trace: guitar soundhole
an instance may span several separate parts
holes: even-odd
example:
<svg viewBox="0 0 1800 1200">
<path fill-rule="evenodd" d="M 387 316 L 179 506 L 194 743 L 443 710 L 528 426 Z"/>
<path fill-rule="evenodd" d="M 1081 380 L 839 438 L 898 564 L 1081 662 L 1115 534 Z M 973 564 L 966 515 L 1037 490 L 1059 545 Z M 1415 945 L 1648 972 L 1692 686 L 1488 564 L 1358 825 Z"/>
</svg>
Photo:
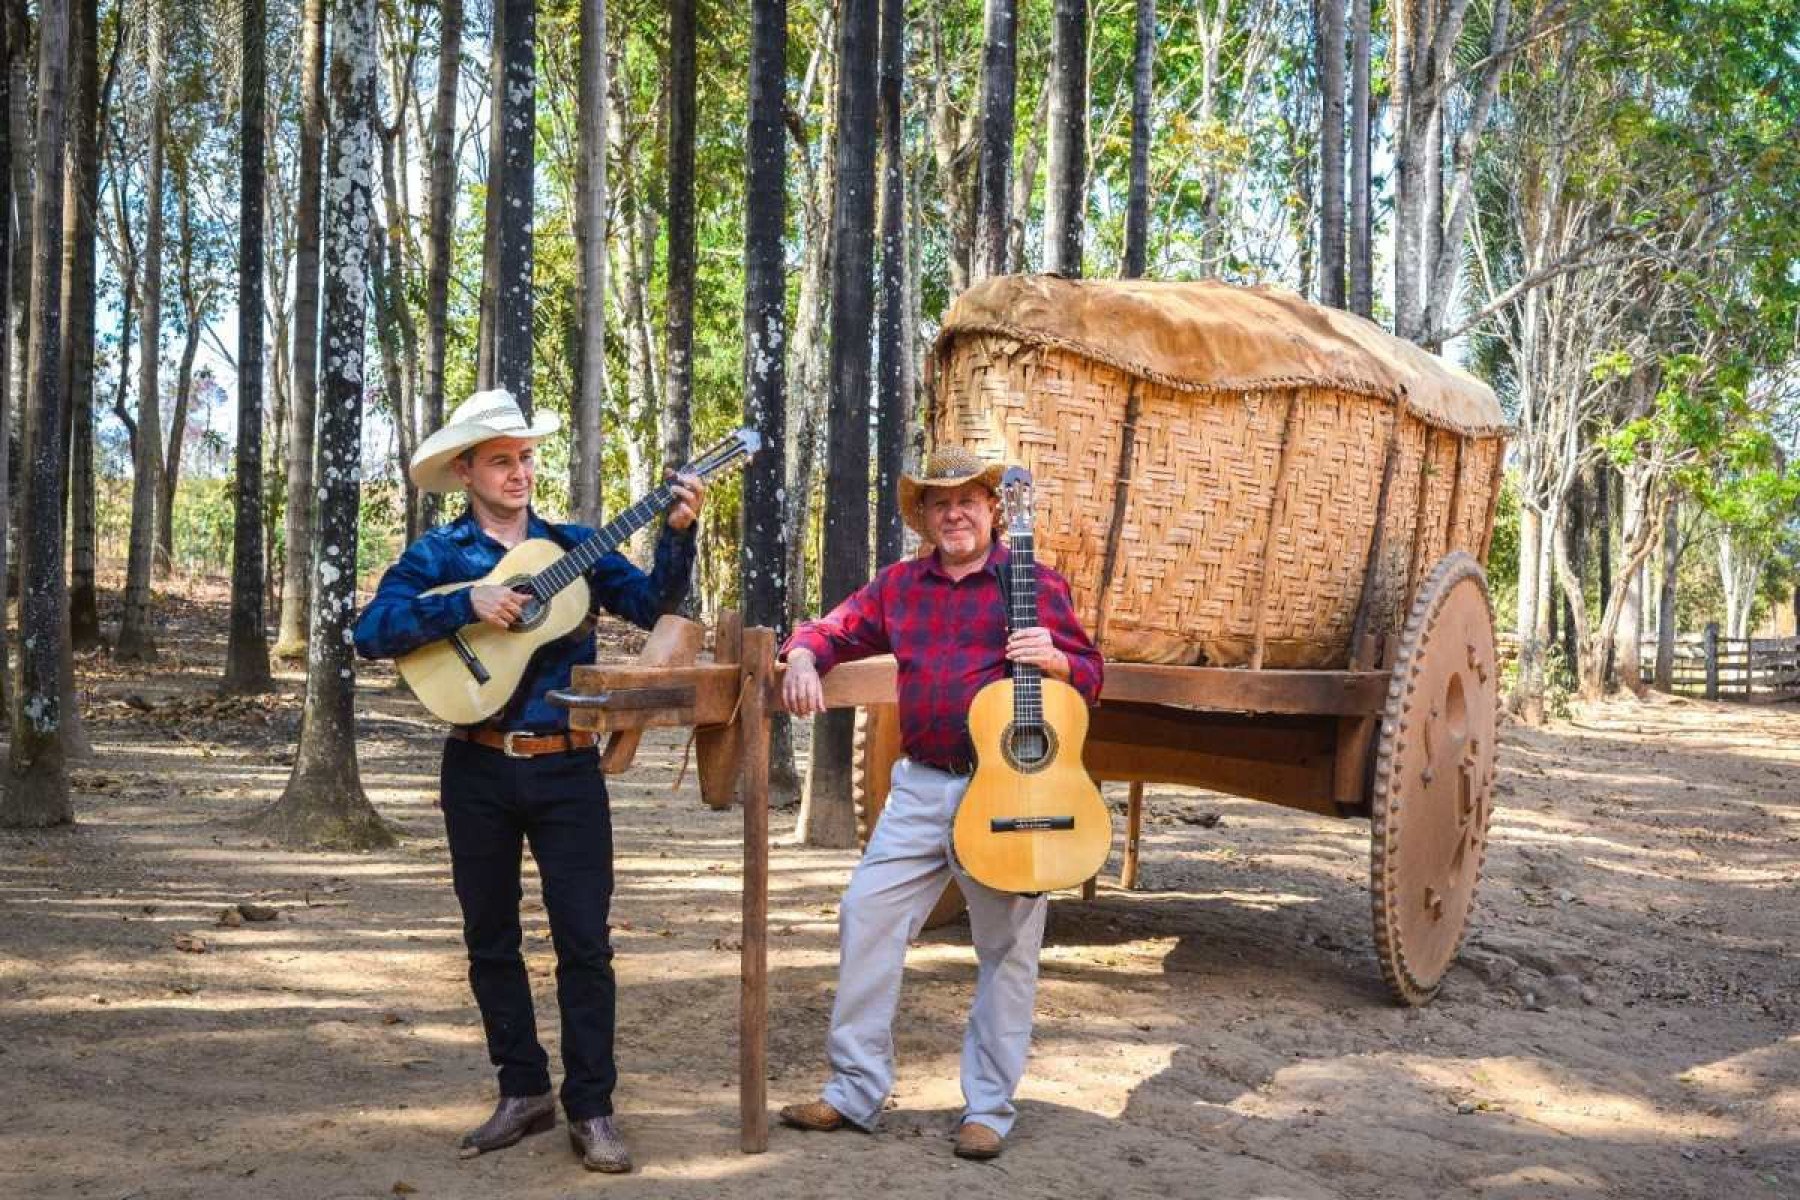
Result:
<svg viewBox="0 0 1800 1200">
<path fill-rule="evenodd" d="M 1009 766 L 1020 773 L 1031 773 L 1044 769 L 1054 760 L 1057 748 L 1056 732 L 1048 725 L 1020 727 L 1009 723 L 1000 739 L 1003 753 Z"/>
<path fill-rule="evenodd" d="M 526 592 L 532 578 L 528 575 L 520 575 L 507 580 L 504 585 L 515 590 L 526 593 L 525 600 L 520 616 L 511 627 L 511 632 L 527 632 L 536 628 L 545 621 L 549 613 L 549 606 Z"/>
</svg>

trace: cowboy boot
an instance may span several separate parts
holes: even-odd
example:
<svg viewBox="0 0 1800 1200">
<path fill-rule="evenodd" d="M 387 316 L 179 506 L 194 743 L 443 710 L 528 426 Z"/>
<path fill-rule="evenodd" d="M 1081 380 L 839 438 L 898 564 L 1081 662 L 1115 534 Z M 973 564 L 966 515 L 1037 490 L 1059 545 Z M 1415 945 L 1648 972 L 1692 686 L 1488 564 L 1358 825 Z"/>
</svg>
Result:
<svg viewBox="0 0 1800 1200">
<path fill-rule="evenodd" d="M 461 1158 L 470 1158 L 514 1145 L 524 1137 L 549 1130 L 555 1124 L 555 1103 L 551 1094 L 547 1092 L 536 1096 L 502 1096 L 493 1112 L 485 1122 L 462 1138 L 459 1148 Z"/>
<path fill-rule="evenodd" d="M 626 1173 L 632 1171 L 632 1161 L 611 1115 L 578 1121 L 570 1121 L 569 1128 L 571 1145 L 587 1170 L 605 1173 Z"/>
</svg>

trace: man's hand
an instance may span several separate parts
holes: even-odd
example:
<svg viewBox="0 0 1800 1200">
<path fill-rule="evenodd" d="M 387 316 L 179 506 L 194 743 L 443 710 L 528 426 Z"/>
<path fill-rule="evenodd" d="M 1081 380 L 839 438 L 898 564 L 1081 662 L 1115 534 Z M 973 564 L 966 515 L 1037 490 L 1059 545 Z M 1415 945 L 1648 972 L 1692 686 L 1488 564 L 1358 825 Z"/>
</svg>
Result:
<svg viewBox="0 0 1800 1200">
<path fill-rule="evenodd" d="M 486 585 L 470 588 L 471 602 L 478 620 L 502 629 L 509 629 L 522 616 L 527 597 L 522 593 L 501 585 Z"/>
<path fill-rule="evenodd" d="M 670 481 L 675 499 L 668 516 L 668 525 L 675 530 L 686 530 L 696 522 L 704 505 L 706 486 L 699 477 L 692 474 L 671 474 Z"/>
<path fill-rule="evenodd" d="M 1035 666 L 1049 676 L 1064 681 L 1069 680 L 1071 668 L 1068 656 L 1055 647 L 1048 629 L 1040 625 L 1014 631 L 1009 637 L 1006 648 L 1006 657 L 1011 661 Z"/>
<path fill-rule="evenodd" d="M 794 649 L 788 655 L 782 693 L 783 707 L 793 716 L 808 717 L 825 711 L 821 679 L 816 669 L 814 656 L 810 650 Z"/>
</svg>

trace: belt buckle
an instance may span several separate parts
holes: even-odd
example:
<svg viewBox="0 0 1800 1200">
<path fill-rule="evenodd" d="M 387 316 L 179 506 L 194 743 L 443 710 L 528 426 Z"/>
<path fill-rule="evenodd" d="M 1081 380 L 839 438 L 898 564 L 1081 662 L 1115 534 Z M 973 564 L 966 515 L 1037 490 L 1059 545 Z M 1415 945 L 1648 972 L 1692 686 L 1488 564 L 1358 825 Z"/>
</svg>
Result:
<svg viewBox="0 0 1800 1200">
<path fill-rule="evenodd" d="M 514 739 L 522 735 L 530 736 L 528 731 L 514 731 L 505 731 L 502 738 L 502 752 L 506 757 L 514 759 L 525 759 L 532 756 L 516 750 L 514 746 Z"/>
</svg>

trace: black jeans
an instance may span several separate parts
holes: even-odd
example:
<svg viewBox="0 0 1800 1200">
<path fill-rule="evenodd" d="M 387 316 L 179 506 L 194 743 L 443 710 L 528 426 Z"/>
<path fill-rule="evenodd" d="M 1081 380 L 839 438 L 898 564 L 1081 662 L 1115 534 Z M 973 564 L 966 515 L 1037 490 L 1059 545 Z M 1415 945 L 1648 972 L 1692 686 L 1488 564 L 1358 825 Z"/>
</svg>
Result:
<svg viewBox="0 0 1800 1200">
<path fill-rule="evenodd" d="M 530 983 L 520 949 L 521 854 L 526 840 L 537 863 L 556 956 L 564 1078 L 560 1098 L 571 1121 L 611 1115 L 616 1073 L 614 1057 L 615 985 L 608 919 L 613 883 L 612 836 L 609 804 L 595 749 L 515 760 L 494 749 L 453 739 L 445 743 L 441 772 L 441 794 L 456 892 L 461 907 L 471 986 L 482 1016 L 490 1060 L 498 1068 L 500 1093 L 507 1096 L 539 1095 L 549 1090 L 548 1058 L 537 1037 Z"/>
</svg>

